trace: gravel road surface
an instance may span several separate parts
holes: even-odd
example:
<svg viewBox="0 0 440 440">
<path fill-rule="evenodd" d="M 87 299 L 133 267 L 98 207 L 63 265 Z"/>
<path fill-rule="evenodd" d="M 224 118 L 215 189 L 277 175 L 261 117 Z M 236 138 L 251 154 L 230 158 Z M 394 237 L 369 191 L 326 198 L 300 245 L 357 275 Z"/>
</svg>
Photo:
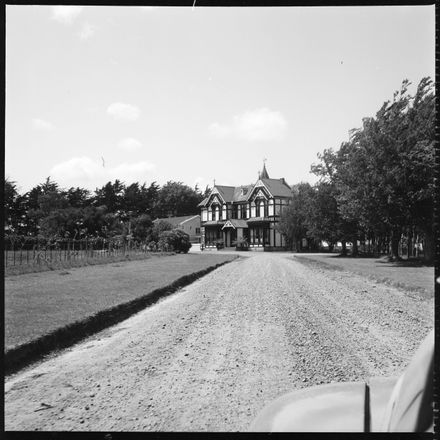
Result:
<svg viewBox="0 0 440 440">
<path fill-rule="evenodd" d="M 347 272 L 307 267 L 294 260 L 291 254 L 252 253 L 218 269 L 184 289 L 116 326 L 112 327 L 57 355 L 6 379 L 5 386 L 5 430 L 184 431 L 244 431 L 263 406 L 281 394 L 316 384 L 364 379 L 370 376 L 389 376 L 401 373 L 421 341 L 433 326 L 434 302 Z"/>
</svg>

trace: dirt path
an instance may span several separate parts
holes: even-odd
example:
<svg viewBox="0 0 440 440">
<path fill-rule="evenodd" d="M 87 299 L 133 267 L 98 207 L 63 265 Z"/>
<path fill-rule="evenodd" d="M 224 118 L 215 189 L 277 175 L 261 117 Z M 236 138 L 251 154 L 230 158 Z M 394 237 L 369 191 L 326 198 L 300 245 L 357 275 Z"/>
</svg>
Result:
<svg viewBox="0 0 440 440">
<path fill-rule="evenodd" d="M 319 383 L 362 379 L 372 375 L 393 375 L 401 372 L 420 342 L 433 325 L 433 301 L 409 296 L 394 288 L 378 284 L 356 275 L 306 267 L 293 260 L 291 255 L 260 253 L 238 260 L 218 269 L 190 286 L 150 308 L 55 357 L 7 379 L 5 386 L 5 430 L 186 431 L 244 431 L 263 406 L 282 393 Z"/>
</svg>

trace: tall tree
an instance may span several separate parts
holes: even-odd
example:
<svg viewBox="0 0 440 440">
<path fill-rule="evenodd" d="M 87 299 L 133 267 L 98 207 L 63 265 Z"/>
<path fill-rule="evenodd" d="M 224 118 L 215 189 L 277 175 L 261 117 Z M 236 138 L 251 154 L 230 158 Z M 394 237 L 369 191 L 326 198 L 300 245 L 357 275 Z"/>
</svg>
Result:
<svg viewBox="0 0 440 440">
<path fill-rule="evenodd" d="M 298 251 L 302 249 L 301 240 L 307 237 L 308 227 L 308 221 L 310 208 L 314 195 L 314 191 L 309 183 L 300 183 L 292 187 L 292 199 L 291 204 L 286 207 L 281 213 L 279 223 L 277 224 L 277 228 L 284 236 L 290 249 Z"/>
<path fill-rule="evenodd" d="M 114 183 L 109 182 L 99 189 L 98 188 L 95 190 L 94 203 L 95 206 L 105 206 L 109 212 L 115 213 L 122 210 L 123 206 L 123 196 L 125 187 L 123 183 L 117 179 L 116 179 Z"/>
<path fill-rule="evenodd" d="M 178 216 L 197 214 L 198 210 L 197 206 L 202 199 L 202 195 L 181 182 L 168 181 L 159 191 L 159 194 L 157 206 L 157 213 L 159 217 Z"/>
</svg>

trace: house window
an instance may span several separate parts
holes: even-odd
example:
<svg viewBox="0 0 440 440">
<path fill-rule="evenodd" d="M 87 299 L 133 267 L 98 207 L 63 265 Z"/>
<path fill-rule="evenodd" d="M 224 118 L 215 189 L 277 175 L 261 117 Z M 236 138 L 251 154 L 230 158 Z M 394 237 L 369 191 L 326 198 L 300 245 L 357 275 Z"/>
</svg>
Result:
<svg viewBox="0 0 440 440">
<path fill-rule="evenodd" d="M 197 228 L 196 226 L 195 231 L 196 234 L 200 234 L 200 228 Z"/>
<path fill-rule="evenodd" d="M 266 215 L 266 210 L 265 201 L 260 199 L 261 200 L 256 200 L 256 217 L 265 217 Z"/>
<path fill-rule="evenodd" d="M 246 209 L 247 209 L 247 205 L 243 204 L 239 206 L 241 207 L 240 208 L 241 218 L 245 219 L 247 218 L 247 214 Z"/>
<path fill-rule="evenodd" d="M 221 217 L 221 210 L 220 210 L 218 205 L 212 205 L 212 221 L 216 221 L 220 219 Z"/>
<path fill-rule="evenodd" d="M 236 219 L 239 218 L 238 215 L 238 206 L 236 205 L 232 205 L 231 210 L 231 217 L 232 219 Z"/>
</svg>

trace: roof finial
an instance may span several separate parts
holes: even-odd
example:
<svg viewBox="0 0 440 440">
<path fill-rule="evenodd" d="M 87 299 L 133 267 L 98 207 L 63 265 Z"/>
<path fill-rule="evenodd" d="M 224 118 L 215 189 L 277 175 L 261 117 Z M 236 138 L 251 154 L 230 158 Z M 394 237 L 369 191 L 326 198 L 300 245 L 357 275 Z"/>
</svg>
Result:
<svg viewBox="0 0 440 440">
<path fill-rule="evenodd" d="M 263 160 L 263 169 L 260 175 L 260 178 L 268 179 L 269 177 L 268 173 L 267 172 L 265 164 L 267 160 L 265 157 Z"/>
<path fill-rule="evenodd" d="M 213 179 L 213 182 L 215 188 L 216 183 L 215 179 Z"/>
</svg>

